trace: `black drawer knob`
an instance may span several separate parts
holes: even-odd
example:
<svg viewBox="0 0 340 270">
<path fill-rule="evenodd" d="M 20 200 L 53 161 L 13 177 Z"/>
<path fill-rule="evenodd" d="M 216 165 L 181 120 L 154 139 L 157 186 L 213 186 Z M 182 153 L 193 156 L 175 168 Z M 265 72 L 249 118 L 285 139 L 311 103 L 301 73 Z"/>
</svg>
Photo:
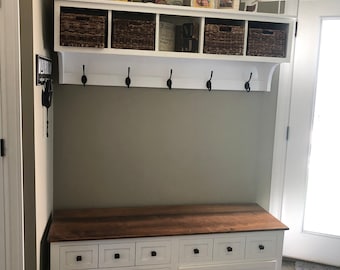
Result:
<svg viewBox="0 0 340 270">
<path fill-rule="evenodd" d="M 120 259 L 120 254 L 119 253 L 115 253 L 114 255 L 114 259 Z"/>
<path fill-rule="evenodd" d="M 76 255 L 76 261 L 78 262 L 82 261 L 82 256 L 78 255 L 77 257 Z"/>
<path fill-rule="evenodd" d="M 151 256 L 153 257 L 157 256 L 157 252 L 155 251 L 151 251 Z"/>
<path fill-rule="evenodd" d="M 232 252 L 233 250 L 233 248 L 229 246 L 228 245 L 227 250 L 228 252 Z"/>
<path fill-rule="evenodd" d="M 194 254 L 199 254 L 199 252 L 200 252 L 198 248 L 196 248 L 193 250 Z"/>
<path fill-rule="evenodd" d="M 264 245 L 260 244 L 259 247 L 260 250 L 264 250 Z"/>
</svg>

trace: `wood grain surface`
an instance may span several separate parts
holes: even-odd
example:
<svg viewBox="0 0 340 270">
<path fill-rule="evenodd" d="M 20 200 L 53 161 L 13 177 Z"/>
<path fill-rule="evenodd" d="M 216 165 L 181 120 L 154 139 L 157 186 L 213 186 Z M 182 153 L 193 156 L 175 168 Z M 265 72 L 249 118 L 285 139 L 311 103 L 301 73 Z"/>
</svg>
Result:
<svg viewBox="0 0 340 270">
<path fill-rule="evenodd" d="M 57 210 L 53 213 L 52 222 L 49 232 L 48 238 L 49 242 L 68 241 L 110 239 L 140 237 L 165 236 L 218 233 L 243 232 L 256 231 L 279 230 L 289 229 L 257 204 L 226 204 L 224 205 L 187 205 L 165 206 L 130 207 L 95 209 Z"/>
</svg>

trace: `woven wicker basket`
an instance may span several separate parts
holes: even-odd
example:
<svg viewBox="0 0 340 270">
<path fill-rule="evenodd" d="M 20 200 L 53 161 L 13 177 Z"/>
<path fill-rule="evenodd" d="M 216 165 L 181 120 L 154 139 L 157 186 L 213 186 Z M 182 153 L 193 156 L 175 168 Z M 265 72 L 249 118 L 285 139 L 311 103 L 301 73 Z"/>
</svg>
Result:
<svg viewBox="0 0 340 270">
<path fill-rule="evenodd" d="M 155 50 L 155 17 L 149 14 L 139 13 L 134 13 L 116 12 L 113 20 L 112 43 L 112 48 L 130 49 L 143 50 Z"/>
<path fill-rule="evenodd" d="M 60 45 L 63 46 L 88 47 L 102 48 L 106 47 L 107 25 L 107 11 L 101 11 L 71 8 L 62 8 L 60 18 Z"/>
<path fill-rule="evenodd" d="M 249 28 L 248 42 L 247 51 L 247 55 L 252 56 L 277 57 L 286 57 L 287 35 L 285 30 L 252 28 Z"/>
<path fill-rule="evenodd" d="M 214 54 L 237 55 L 243 55 L 244 39 L 244 26 L 238 25 L 216 24 L 205 24 L 205 34 L 204 53 Z"/>
</svg>

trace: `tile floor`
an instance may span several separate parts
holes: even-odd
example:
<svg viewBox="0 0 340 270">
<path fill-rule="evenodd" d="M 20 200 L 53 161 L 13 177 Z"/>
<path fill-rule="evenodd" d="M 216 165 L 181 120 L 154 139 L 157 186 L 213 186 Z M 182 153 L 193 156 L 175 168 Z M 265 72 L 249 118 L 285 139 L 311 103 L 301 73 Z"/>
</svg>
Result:
<svg viewBox="0 0 340 270">
<path fill-rule="evenodd" d="M 338 267 L 331 266 L 319 264 L 308 262 L 302 261 L 298 261 L 287 258 L 284 258 L 282 264 L 282 270 L 340 270 L 340 268 Z"/>
</svg>

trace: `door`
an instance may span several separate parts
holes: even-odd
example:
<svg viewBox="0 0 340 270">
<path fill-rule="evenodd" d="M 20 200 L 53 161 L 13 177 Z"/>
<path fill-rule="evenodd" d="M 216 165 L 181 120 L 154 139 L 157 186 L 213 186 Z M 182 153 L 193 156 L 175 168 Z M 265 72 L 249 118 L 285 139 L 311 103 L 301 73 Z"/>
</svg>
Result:
<svg viewBox="0 0 340 270">
<path fill-rule="evenodd" d="M 284 256 L 333 265 L 340 266 L 340 237 L 316 230 L 312 231 L 306 229 L 305 218 L 306 201 L 308 188 L 311 183 L 311 173 L 309 169 L 312 165 L 311 160 L 311 154 L 315 145 L 311 145 L 312 131 L 316 127 L 314 119 L 315 113 L 315 106 L 318 102 L 316 93 L 327 90 L 319 88 L 318 84 L 320 80 L 319 73 L 321 65 L 319 60 L 322 53 L 323 35 L 325 21 L 331 19 L 340 19 L 340 0 L 300 0 L 298 23 L 298 31 L 296 40 L 295 55 L 293 70 L 292 90 L 290 107 L 289 128 L 289 137 L 287 145 L 285 174 L 284 178 L 281 220 L 291 229 L 285 233 L 284 250 Z M 339 215 L 340 206 L 333 202 L 334 196 L 323 209 L 325 210 L 334 206 L 333 215 Z M 321 214 L 312 209 L 311 213 L 314 217 L 314 223 L 327 222 L 325 217 L 321 217 Z M 311 201 L 318 202 L 321 206 L 322 197 L 313 197 Z M 330 87 L 336 91 L 340 91 L 339 85 L 335 84 Z M 334 32 L 334 36 L 340 36 L 339 30 Z M 322 174 L 317 181 L 324 181 Z M 334 123 L 340 129 L 339 121 Z M 327 159 L 327 155 L 322 158 Z M 335 50 L 334 57 L 337 55 Z"/>
<path fill-rule="evenodd" d="M 2 161 L 0 161 L 0 269 L 5 269 L 5 221 L 4 202 L 4 185 L 3 168 Z M 1 112 L 1 107 L 0 110 Z"/>
<path fill-rule="evenodd" d="M 3 160 L 0 156 L 0 269 L 5 269 L 6 256 L 5 255 L 5 207 L 4 186 L 4 175 L 3 164 Z M 3 9 L 0 1 L 0 138 L 2 138 L 2 133 L 3 129 L 2 124 L 2 111 L 1 107 L 2 101 L 2 91 L 4 83 L 3 77 L 4 75 L 4 60 L 3 62 L 4 45 L 3 41 L 4 39 L 3 35 L 4 31 L 3 26 L 4 26 L 3 13 Z"/>
</svg>

